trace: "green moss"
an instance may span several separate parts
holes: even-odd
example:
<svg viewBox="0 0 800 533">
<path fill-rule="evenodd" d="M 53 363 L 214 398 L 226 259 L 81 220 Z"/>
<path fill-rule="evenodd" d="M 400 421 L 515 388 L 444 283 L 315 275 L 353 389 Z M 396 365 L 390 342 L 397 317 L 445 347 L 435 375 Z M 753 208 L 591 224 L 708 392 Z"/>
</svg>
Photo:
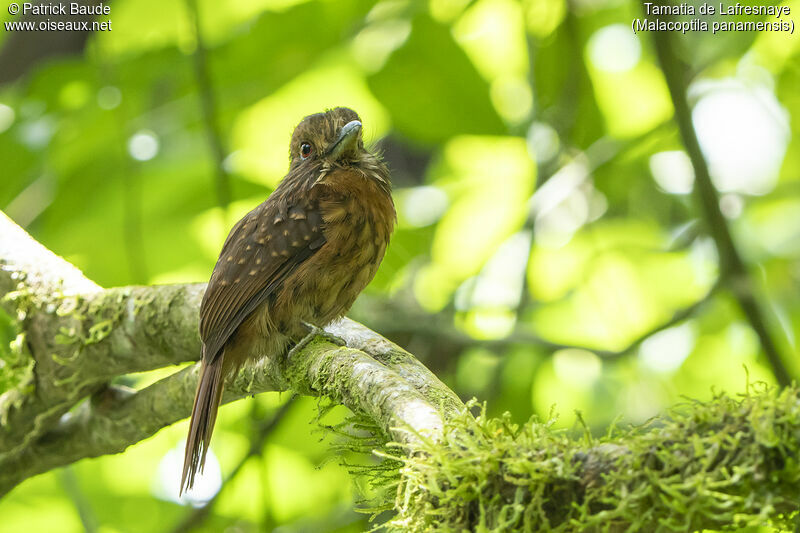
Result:
<svg viewBox="0 0 800 533">
<path fill-rule="evenodd" d="M 682 405 L 645 425 L 625 430 L 611 430 L 608 436 L 594 440 L 587 434 L 576 440 L 535 420 L 517 426 L 510 417 L 486 418 L 483 408 L 477 418 L 468 414 L 448 421 L 443 442 L 425 442 L 418 452 L 407 458 L 395 446 L 381 452 L 402 465 L 394 503 L 396 514 L 384 527 L 389 531 L 415 532 L 612 531 L 690 531 L 705 528 L 725 529 L 765 525 L 792 528 L 800 505 L 800 392 L 794 387 L 779 393 L 764 387 L 737 398 L 720 394 L 708 403 L 693 402 Z"/>
<path fill-rule="evenodd" d="M 341 421 L 335 424 L 327 424 L 323 421 L 328 412 L 339 405 L 326 398 L 322 398 L 318 404 L 319 412 L 316 421 L 326 437 L 334 437 L 330 448 L 334 455 L 340 459 L 340 464 L 346 468 L 354 481 L 357 497 L 357 506 L 356 511 L 371 515 L 373 519 L 393 508 L 393 499 L 400 481 L 399 471 L 403 463 L 384 451 L 392 438 L 373 419 L 362 413 L 351 413 Z"/>
<path fill-rule="evenodd" d="M 384 352 L 382 349 L 382 345 L 372 350 L 373 353 L 381 353 L 380 359 L 382 363 L 390 367 L 396 365 L 408 364 L 413 356 L 398 347 Z M 371 342 L 374 344 L 381 344 L 386 341 L 382 339 L 377 339 Z M 369 351 L 369 344 L 367 347 L 367 351 Z"/>
<path fill-rule="evenodd" d="M 341 391 L 349 389 L 342 381 L 347 379 L 348 372 L 340 372 L 342 362 L 348 359 L 340 357 L 340 350 L 350 350 L 345 347 L 339 347 L 323 337 L 317 337 L 312 339 L 299 351 L 282 361 L 282 371 L 295 392 L 302 394 L 327 396 L 336 403 L 342 403 Z M 314 366 L 313 379 L 309 382 L 309 365 L 312 361 Z"/>
</svg>

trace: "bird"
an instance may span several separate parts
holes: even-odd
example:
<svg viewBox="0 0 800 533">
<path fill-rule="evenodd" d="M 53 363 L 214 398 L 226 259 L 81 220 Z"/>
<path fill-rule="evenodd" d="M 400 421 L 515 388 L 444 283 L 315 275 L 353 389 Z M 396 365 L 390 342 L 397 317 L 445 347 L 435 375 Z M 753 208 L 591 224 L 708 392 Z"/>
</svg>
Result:
<svg viewBox="0 0 800 533">
<path fill-rule="evenodd" d="M 224 243 L 200 305 L 199 331 L 202 342 L 202 359 L 185 450 L 180 491 L 189 490 L 204 466 L 226 378 L 267 354 L 279 354 L 319 333 L 325 325 L 344 315 L 373 278 L 385 254 L 396 220 L 389 170 L 380 155 L 365 148 L 362 136 L 362 123 L 357 113 L 348 107 L 338 107 L 304 117 L 291 134 L 289 171 L 270 196 L 235 224 Z"/>
</svg>

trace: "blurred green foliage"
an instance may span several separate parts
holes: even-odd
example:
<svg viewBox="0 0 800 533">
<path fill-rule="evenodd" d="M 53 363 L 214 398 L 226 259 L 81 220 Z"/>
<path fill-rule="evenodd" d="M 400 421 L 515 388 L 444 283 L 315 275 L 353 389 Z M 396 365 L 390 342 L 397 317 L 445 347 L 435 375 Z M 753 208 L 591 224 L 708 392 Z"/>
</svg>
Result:
<svg viewBox="0 0 800 533">
<path fill-rule="evenodd" d="M 189 2 L 115 0 L 111 6 L 112 31 L 91 35 L 82 54 L 32 63 L 24 77 L 0 87 L 0 208 L 56 253 L 63 255 L 103 286 L 206 281 L 229 226 L 268 195 L 286 171 L 290 130 L 304 115 L 342 104 L 359 111 L 368 141 L 377 143 L 393 170 L 399 225 L 381 269 L 351 314 L 415 352 L 461 395 L 488 401 L 490 415 L 508 410 L 516 422 L 558 411 L 558 427 L 573 427 L 577 409 L 598 434 L 613 421 L 640 423 L 685 395 L 709 399 L 712 390 L 743 391 L 747 379 L 773 382 L 754 334 L 724 284 L 719 288 L 716 252 L 691 196 L 693 175 L 672 120 L 672 105 L 648 35 L 629 31 L 641 6 L 632 0 L 385 0 L 376 4 L 359 0 L 197 1 L 209 86 L 198 83 L 194 56 L 199 48 Z M 690 95 L 697 129 L 736 242 L 751 267 L 772 332 L 795 376 L 800 375 L 796 344 L 800 320 L 800 39 L 777 33 L 690 34 L 675 41 L 695 75 Z M 0 531 L 79 531 L 81 508 L 100 532 L 169 531 L 193 508 L 172 501 L 168 482 L 186 428 L 184 421 L 120 455 L 91 460 L 29 480 L 0 502 Z M 367 521 L 353 511 L 356 496 L 345 468 L 330 460 L 329 446 L 314 429 L 315 401 L 301 400 L 225 491 L 201 531 L 363 531 Z M 256 421 L 269 417 L 286 398 L 270 394 L 223 408 L 213 446 L 224 478 L 247 452 Z M 218 206 L 215 181 L 219 176 L 201 107 L 204 92 L 212 97 L 233 200 L 227 208 Z M 2 326 L 2 363 L 16 360 L 8 344 L 16 337 L 6 318 Z M 139 387 L 172 370 L 127 379 Z M 58 39 L 60 34 L 32 32 L 25 39 Z M 21 45 L 0 31 L 0 46 Z M 800 14 L 800 0 L 785 3 Z"/>
</svg>

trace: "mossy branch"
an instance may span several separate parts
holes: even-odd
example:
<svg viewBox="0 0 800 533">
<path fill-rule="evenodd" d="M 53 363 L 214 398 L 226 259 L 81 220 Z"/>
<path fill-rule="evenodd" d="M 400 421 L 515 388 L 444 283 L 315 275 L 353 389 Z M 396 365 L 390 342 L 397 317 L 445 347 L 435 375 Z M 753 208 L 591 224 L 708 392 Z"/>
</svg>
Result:
<svg viewBox="0 0 800 533">
<path fill-rule="evenodd" d="M 795 520 L 800 499 L 800 394 L 794 386 L 781 392 L 749 389 L 749 395 L 736 399 L 721 395 L 708 403 L 687 404 L 645 426 L 597 440 L 575 441 L 537 421 L 516 427 L 508 418 L 491 419 L 471 416 L 459 399 L 411 354 L 359 324 L 346 319 L 327 328 L 346 342 L 344 348 L 317 338 L 289 360 L 277 353 L 242 371 L 227 384 L 225 402 L 263 391 L 291 389 L 304 394 L 323 395 L 352 409 L 357 416 L 374 423 L 376 434 L 393 439 L 387 452 L 401 464 L 394 507 L 397 514 L 387 526 L 398 531 L 676 531 L 769 523 L 785 527 Z M 16 357 L 33 363 L 14 366 L 24 376 L 0 396 L 0 496 L 28 477 L 88 457 L 118 452 L 189 414 L 197 378 L 197 365 L 192 365 L 139 391 L 107 385 L 111 377 L 195 359 L 201 350 L 197 332 L 197 312 L 203 285 L 136 287 L 103 290 L 37 243 L 8 219 L 0 215 L 0 295 L 4 307 L 15 314 L 22 331 L 16 343 Z"/>
<path fill-rule="evenodd" d="M 781 391 L 750 388 L 749 394 L 736 398 L 721 394 L 708 403 L 694 402 L 673 408 L 668 416 L 657 418 L 642 426 L 597 439 L 576 440 L 535 420 L 518 427 L 507 418 L 461 415 L 447 420 L 443 442 L 423 443 L 416 455 L 397 454 L 395 458 L 404 464 L 397 499 L 399 514 L 389 523 L 389 531 L 416 532 L 508 531 L 546 532 L 686 531 L 765 525 L 793 529 L 800 507 L 800 391 L 795 386 Z"/>
<path fill-rule="evenodd" d="M 155 369 L 199 358 L 200 350 L 197 319 L 205 284 L 102 289 L 85 278 L 79 271 L 37 243 L 0 212 L 0 297 L 4 307 L 17 317 L 25 339 L 25 353 L 34 365 L 16 365 L 30 373 L 13 388 L 0 392 L 0 496 L 26 478 L 83 458 L 118 452 L 190 414 L 197 378 L 197 365 L 188 367 L 138 392 L 108 386 L 108 382 L 118 375 Z M 443 425 L 440 412 L 455 413 L 464 409 L 459 399 L 411 354 L 361 325 L 346 319 L 331 326 L 331 331 L 348 343 L 347 348 L 319 340 L 311 343 L 289 363 L 283 354 L 270 354 L 254 366 L 245 368 L 227 384 L 224 402 L 261 392 L 290 389 L 307 394 L 327 394 L 355 411 L 367 413 L 387 431 L 407 425 L 422 433 L 436 435 Z M 412 440 L 395 431 L 397 440 Z"/>
</svg>

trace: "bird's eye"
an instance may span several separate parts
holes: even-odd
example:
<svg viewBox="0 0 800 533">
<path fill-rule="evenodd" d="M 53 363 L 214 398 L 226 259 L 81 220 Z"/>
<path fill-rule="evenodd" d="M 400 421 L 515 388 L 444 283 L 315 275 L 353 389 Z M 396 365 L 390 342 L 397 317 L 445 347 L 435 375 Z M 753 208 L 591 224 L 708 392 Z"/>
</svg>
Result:
<svg viewBox="0 0 800 533">
<path fill-rule="evenodd" d="M 306 142 L 301 144 L 300 151 L 301 157 L 303 160 L 307 159 L 311 155 L 313 151 L 313 146 L 309 143 Z"/>
</svg>

